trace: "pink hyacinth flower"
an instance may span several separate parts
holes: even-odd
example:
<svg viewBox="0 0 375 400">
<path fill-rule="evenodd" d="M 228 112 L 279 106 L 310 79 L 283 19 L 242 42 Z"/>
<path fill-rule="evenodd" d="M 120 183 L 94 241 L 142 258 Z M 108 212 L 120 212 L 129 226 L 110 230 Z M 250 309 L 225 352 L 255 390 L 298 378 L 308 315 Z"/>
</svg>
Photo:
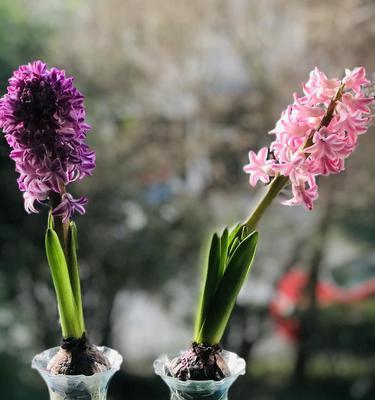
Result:
<svg viewBox="0 0 375 400">
<path fill-rule="evenodd" d="M 335 94 L 340 83 L 339 79 L 328 79 L 326 75 L 316 67 L 310 73 L 310 77 L 308 81 L 303 85 L 303 89 L 305 94 L 311 102 L 318 103 L 325 103 L 331 99 Z"/>
<path fill-rule="evenodd" d="M 328 175 L 331 173 L 339 173 L 343 168 L 342 160 L 348 156 L 352 151 L 352 146 L 348 146 L 345 138 L 336 133 L 332 133 L 325 127 L 314 134 L 313 145 L 305 149 L 305 152 L 310 155 L 311 164 L 311 171 L 316 171 L 322 175 Z"/>
<path fill-rule="evenodd" d="M 369 84 L 369 80 L 367 80 L 366 76 L 366 72 L 364 67 L 357 67 L 352 70 L 346 69 L 345 72 L 345 76 L 343 80 L 344 83 L 347 88 L 351 88 L 352 89 L 356 92 L 360 92 L 361 88 L 362 85 L 366 85 Z"/>
<path fill-rule="evenodd" d="M 289 206 L 299 205 L 303 204 L 308 210 L 312 210 L 314 201 L 318 198 L 318 187 L 313 176 L 305 175 L 299 175 L 295 173 L 289 176 L 291 177 L 293 197 L 281 203 Z"/>
<path fill-rule="evenodd" d="M 249 160 L 250 160 L 249 164 L 245 165 L 243 169 L 245 172 L 250 174 L 249 181 L 252 186 L 256 186 L 256 185 L 259 180 L 264 183 L 268 183 L 270 181 L 270 177 L 269 177 L 272 172 L 270 165 L 272 164 L 272 160 L 267 160 L 268 153 L 268 149 L 265 147 L 259 150 L 258 154 L 252 151 L 249 152 Z"/>
<path fill-rule="evenodd" d="M 267 151 L 264 147 L 257 155 L 250 150 L 250 164 L 244 167 L 244 171 L 250 174 L 250 183 L 253 187 L 258 181 L 269 182 L 271 176 L 283 176 L 288 177 L 292 188 L 293 198 L 283 203 L 289 205 L 304 204 L 308 209 L 312 209 L 313 203 L 318 195 L 318 187 L 316 183 L 316 176 L 334 174 L 344 171 L 346 158 L 355 150 L 358 144 L 358 136 L 366 132 L 371 121 L 371 106 L 374 102 L 374 98 L 367 93 L 362 87 L 370 82 L 366 79 L 364 67 L 358 67 L 351 71 L 347 70 L 343 80 L 335 79 L 328 79 L 326 75 L 316 67 L 311 73 L 309 80 L 303 86 L 304 96 L 293 95 L 294 101 L 282 113 L 274 128 L 270 133 L 275 135 L 275 140 L 269 145 L 274 157 L 271 164 L 267 158 Z"/>
</svg>

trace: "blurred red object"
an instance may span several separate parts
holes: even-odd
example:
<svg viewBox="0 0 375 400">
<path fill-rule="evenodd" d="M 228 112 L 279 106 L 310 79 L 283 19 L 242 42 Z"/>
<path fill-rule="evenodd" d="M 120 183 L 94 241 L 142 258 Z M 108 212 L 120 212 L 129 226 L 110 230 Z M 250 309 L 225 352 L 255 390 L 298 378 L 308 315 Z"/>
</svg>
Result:
<svg viewBox="0 0 375 400">
<path fill-rule="evenodd" d="M 301 269 L 295 268 L 288 271 L 278 282 L 275 296 L 270 304 L 270 312 L 272 317 L 276 323 L 277 334 L 278 333 L 290 340 L 295 341 L 299 339 L 300 325 L 296 310 L 306 308 L 306 293 L 305 289 L 308 283 L 309 276 L 307 272 Z M 332 275 L 333 279 L 319 280 L 316 287 L 316 296 L 318 307 L 322 307 L 341 304 L 350 304 L 354 302 L 360 301 L 375 295 L 375 275 L 374 264 L 365 267 L 365 274 L 362 267 L 360 274 L 356 273 L 355 266 L 350 266 L 352 269 L 348 275 L 347 267 L 339 268 Z"/>
</svg>

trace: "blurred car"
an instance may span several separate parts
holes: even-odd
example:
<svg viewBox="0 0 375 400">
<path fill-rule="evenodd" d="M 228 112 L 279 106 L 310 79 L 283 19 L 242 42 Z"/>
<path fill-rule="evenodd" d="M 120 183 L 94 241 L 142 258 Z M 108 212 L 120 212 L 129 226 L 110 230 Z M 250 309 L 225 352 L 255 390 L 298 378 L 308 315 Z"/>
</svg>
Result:
<svg viewBox="0 0 375 400">
<path fill-rule="evenodd" d="M 374 256 L 349 263 L 345 265 L 333 268 L 326 276 L 320 278 L 316 286 L 316 296 L 317 306 L 321 308 L 336 305 L 350 304 L 364 300 L 369 298 L 375 296 L 375 254 Z M 308 272 L 299 268 L 293 268 L 281 277 L 277 285 L 276 294 L 270 304 L 270 313 L 276 324 L 277 333 L 293 341 L 298 340 L 300 331 L 300 323 L 298 315 L 298 311 L 308 308 L 308 297 L 306 292 L 309 276 Z"/>
</svg>

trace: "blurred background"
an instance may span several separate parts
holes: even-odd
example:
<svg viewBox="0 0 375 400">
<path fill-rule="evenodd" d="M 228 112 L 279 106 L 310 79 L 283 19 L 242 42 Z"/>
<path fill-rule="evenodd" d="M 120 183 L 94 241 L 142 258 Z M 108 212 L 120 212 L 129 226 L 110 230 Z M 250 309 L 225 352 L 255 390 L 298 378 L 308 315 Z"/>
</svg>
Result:
<svg viewBox="0 0 375 400">
<path fill-rule="evenodd" d="M 202 243 L 211 231 L 246 218 L 261 192 L 249 188 L 247 176 L 242 172 L 248 151 L 270 143 L 267 133 L 316 64 L 330 77 L 343 76 L 344 69 L 364 65 L 370 75 L 375 71 L 375 1 L 367 0 L 306 1 L 302 0 L 195 0 L 185 1 L 163 0 L 0 0 L 0 86 L 2 95 L 13 69 L 36 58 L 66 70 L 86 97 L 88 120 L 93 127 L 88 141 L 98 154 L 95 175 L 74 187 L 75 193 L 90 198 L 86 216 L 78 218 L 81 269 L 87 324 L 92 342 L 117 348 L 126 358 L 121 372 L 116 375 L 110 387 L 110 399 L 168 399 L 168 392 L 161 380 L 153 375 L 152 362 L 162 352 L 172 353 L 187 347 L 192 337 L 193 313 L 199 288 L 199 256 Z M 248 374 L 237 381 L 230 394 L 233 400 L 375 399 L 375 197 L 374 128 L 370 129 L 349 161 L 345 174 L 321 180 L 320 198 L 313 212 L 274 204 L 260 224 L 261 243 L 248 284 L 244 287 L 225 339 L 225 347 L 240 354 L 248 363 Z M 2 399 L 32 400 L 49 398 L 44 383 L 29 366 L 33 354 L 58 344 L 60 336 L 54 294 L 42 244 L 47 213 L 26 215 L 5 139 L 0 140 L 0 345 L 0 380 Z"/>
</svg>

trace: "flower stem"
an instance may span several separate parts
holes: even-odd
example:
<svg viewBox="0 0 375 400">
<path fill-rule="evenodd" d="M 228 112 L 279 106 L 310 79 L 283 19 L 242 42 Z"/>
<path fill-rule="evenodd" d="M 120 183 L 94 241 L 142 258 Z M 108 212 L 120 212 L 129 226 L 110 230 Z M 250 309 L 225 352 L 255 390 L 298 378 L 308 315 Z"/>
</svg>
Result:
<svg viewBox="0 0 375 400">
<path fill-rule="evenodd" d="M 85 333 L 85 324 L 83 312 L 83 307 L 82 300 L 80 279 L 79 268 L 77 257 L 78 242 L 77 237 L 77 229 L 75 224 L 72 220 L 70 223 L 70 248 L 69 257 L 67 261 L 72 289 L 75 301 L 77 306 L 81 329 Z"/>
<path fill-rule="evenodd" d="M 283 188 L 289 181 L 289 177 L 281 175 L 277 175 L 268 187 L 268 189 L 248 219 L 243 225 L 247 227 L 251 230 L 255 230 L 257 224 L 265 211 L 269 206 L 272 202 L 278 195 Z"/>
<path fill-rule="evenodd" d="M 54 228 L 57 234 L 64 252 L 65 257 L 68 261 L 69 247 L 69 222 L 63 222 L 61 216 L 53 216 Z M 51 191 L 50 196 L 51 210 L 57 207 L 61 202 L 61 194 Z"/>
</svg>

